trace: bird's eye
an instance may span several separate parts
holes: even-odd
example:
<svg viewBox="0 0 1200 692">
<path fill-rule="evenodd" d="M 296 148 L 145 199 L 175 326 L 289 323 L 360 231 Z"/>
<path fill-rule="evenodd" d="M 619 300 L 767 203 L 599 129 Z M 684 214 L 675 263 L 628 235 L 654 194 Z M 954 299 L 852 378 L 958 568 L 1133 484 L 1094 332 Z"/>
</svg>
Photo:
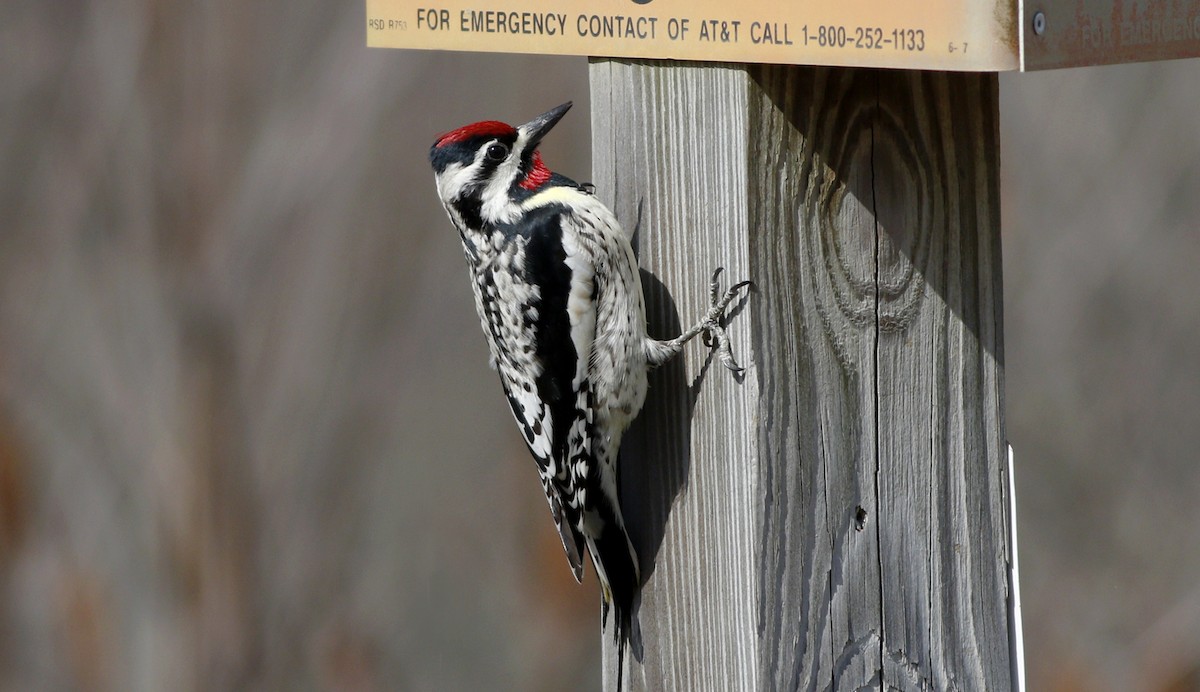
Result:
<svg viewBox="0 0 1200 692">
<path fill-rule="evenodd" d="M 494 143 L 489 145 L 485 154 L 488 160 L 495 162 L 503 161 L 507 156 L 509 151 L 507 147 L 502 144 Z"/>
</svg>

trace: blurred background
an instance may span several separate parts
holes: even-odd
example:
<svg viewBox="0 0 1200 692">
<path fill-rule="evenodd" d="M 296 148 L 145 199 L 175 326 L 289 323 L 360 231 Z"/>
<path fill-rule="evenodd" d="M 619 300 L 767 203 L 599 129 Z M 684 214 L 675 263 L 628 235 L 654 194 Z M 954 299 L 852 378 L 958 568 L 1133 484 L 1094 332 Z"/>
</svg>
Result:
<svg viewBox="0 0 1200 692">
<path fill-rule="evenodd" d="M 436 133 L 481 118 L 521 121 L 570 98 L 578 105 L 543 148 L 552 168 L 589 178 L 588 67 L 583 59 L 366 50 L 362 3 L 9 0 L 0 5 L 0 690 L 219 690 L 223 689 L 526 690 L 599 689 L 599 637 L 595 579 L 574 585 L 526 454 L 486 360 L 457 238 L 438 207 L 425 156 Z M 1200 60 L 1001 76 L 1008 432 L 1016 450 L 1022 578 L 1030 690 L 1200 690 Z"/>
</svg>

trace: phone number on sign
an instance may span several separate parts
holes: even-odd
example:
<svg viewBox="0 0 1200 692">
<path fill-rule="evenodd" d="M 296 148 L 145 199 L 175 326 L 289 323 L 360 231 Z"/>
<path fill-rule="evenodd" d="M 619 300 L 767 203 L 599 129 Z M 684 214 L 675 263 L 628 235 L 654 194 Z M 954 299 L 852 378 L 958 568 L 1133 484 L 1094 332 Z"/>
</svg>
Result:
<svg viewBox="0 0 1200 692">
<path fill-rule="evenodd" d="M 924 29 L 894 29 L 888 30 L 878 27 L 855 27 L 851 28 L 839 25 L 825 25 L 811 26 L 806 24 L 801 27 L 801 42 L 806 46 L 876 50 L 924 51 L 926 46 Z"/>
</svg>

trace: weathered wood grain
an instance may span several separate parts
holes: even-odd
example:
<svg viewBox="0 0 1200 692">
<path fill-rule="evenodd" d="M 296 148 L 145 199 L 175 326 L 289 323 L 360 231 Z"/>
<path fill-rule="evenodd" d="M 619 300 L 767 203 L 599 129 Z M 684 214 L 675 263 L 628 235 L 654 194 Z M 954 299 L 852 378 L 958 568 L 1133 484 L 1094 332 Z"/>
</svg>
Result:
<svg viewBox="0 0 1200 692">
<path fill-rule="evenodd" d="M 654 373 L 645 413 L 628 435 L 623 460 L 622 492 L 639 510 L 631 531 L 649 581 L 642 598 L 643 665 L 628 670 L 628 689 L 711 689 L 715 685 L 752 690 L 755 682 L 756 639 L 745 635 L 755 629 L 753 571 L 743 568 L 755 561 L 755 464 L 745 462 L 754 447 L 755 424 L 744 417 L 753 415 L 757 389 L 752 377 L 740 384 L 696 343 L 682 357 Z M 606 132 L 612 148 L 598 144 L 594 176 L 602 195 L 623 222 L 637 227 L 653 335 L 672 336 L 703 313 L 709 300 L 709 277 L 714 267 L 725 266 L 728 280 L 743 279 L 749 272 L 748 258 L 745 166 L 726 166 L 728 160 L 743 158 L 746 147 L 746 75 L 738 69 L 685 68 L 635 76 L 631 64 L 601 63 L 593 67 L 593 115 L 613 114 L 617 121 L 593 123 L 594 133 Z M 733 330 L 735 355 L 750 360 L 749 329 Z M 711 97 L 702 101 L 681 99 L 678 95 L 698 88 Z M 616 657 L 605 661 L 605 676 L 614 686 Z M 709 560 L 714 570 L 696 570 L 696 559 Z"/>
<path fill-rule="evenodd" d="M 628 690 L 1010 689 L 1007 601 L 1007 490 L 1004 460 L 996 80 L 994 76 L 794 67 L 705 65 L 597 60 L 591 66 L 595 184 L 624 223 L 638 226 L 639 259 L 646 270 L 652 333 L 669 336 L 702 311 L 711 268 L 726 265 L 731 279 L 753 278 L 759 289 L 731 322 L 736 354 L 752 368 L 740 384 L 698 345 L 653 377 L 650 398 L 623 451 L 622 501 L 648 577 L 639 614 L 644 656 L 627 664 Z M 616 654 L 606 641 L 605 672 L 608 689 L 615 687 Z"/>
</svg>

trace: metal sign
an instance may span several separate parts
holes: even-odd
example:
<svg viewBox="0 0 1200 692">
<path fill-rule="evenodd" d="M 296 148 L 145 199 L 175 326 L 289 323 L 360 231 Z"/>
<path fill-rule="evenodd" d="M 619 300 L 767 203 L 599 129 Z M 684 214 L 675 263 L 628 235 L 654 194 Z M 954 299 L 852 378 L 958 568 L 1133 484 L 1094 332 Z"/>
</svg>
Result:
<svg viewBox="0 0 1200 692">
<path fill-rule="evenodd" d="M 998 71 L 1200 56 L 1200 0 L 1038 0 L 906 0 L 794 0 L 785 4 L 763 0 L 599 0 L 550 3 L 537 0 L 366 0 L 368 46 L 379 47 L 769 63 L 886 67 L 968 71 Z"/>
<path fill-rule="evenodd" d="M 1159 60 L 1200 56 L 1200 0 L 1037 0 L 1024 0 L 1022 6 L 1022 68 L 1027 70 Z"/>
</svg>

